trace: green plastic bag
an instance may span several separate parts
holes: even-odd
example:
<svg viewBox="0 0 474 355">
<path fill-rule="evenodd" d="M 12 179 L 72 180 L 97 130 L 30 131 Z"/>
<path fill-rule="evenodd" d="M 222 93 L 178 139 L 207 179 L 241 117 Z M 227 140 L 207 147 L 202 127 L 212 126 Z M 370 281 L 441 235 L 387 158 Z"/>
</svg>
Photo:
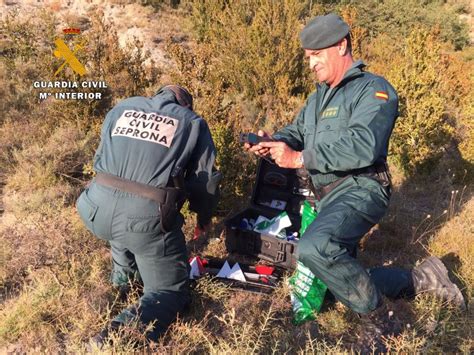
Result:
<svg viewBox="0 0 474 355">
<path fill-rule="evenodd" d="M 294 324 L 299 325 L 307 321 L 315 319 L 315 313 L 319 312 L 323 303 L 327 287 L 322 281 L 315 277 L 311 270 L 305 266 L 300 262 L 298 262 L 295 272 L 289 280 L 290 285 L 292 290 L 290 294 L 292 304 L 294 313 L 293 322 Z M 299 233 L 301 237 L 309 225 L 314 221 L 317 216 L 317 212 L 312 208 L 309 202 L 305 201 L 303 207 L 301 226 Z"/>
<path fill-rule="evenodd" d="M 319 312 L 323 303 L 327 287 L 322 281 L 315 277 L 311 270 L 305 266 L 300 262 L 297 263 L 297 268 L 294 274 L 289 280 L 290 285 L 292 290 L 290 295 L 294 313 L 293 323 L 297 325 L 301 324 L 309 320 L 315 320 L 315 313 Z"/>
<path fill-rule="evenodd" d="M 299 232 L 300 238 L 306 230 L 309 225 L 314 221 L 317 216 L 317 213 L 312 207 L 308 201 L 304 201 L 303 208 L 301 223 L 301 227 L 299 231 Z"/>
</svg>

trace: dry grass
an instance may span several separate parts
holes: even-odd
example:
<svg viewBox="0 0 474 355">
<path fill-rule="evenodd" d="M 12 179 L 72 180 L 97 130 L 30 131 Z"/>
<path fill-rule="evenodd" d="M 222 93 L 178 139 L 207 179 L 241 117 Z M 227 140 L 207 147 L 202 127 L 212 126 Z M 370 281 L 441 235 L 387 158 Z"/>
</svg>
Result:
<svg viewBox="0 0 474 355">
<path fill-rule="evenodd" d="M 443 260 L 458 278 L 464 292 L 470 301 L 474 296 L 474 265 L 473 261 L 474 251 L 474 245 L 471 240 L 474 234 L 474 199 L 469 199 L 462 208 L 459 214 L 454 214 L 448 223 L 442 226 L 438 233 L 432 238 L 429 244 L 429 249 L 432 254 L 443 258 Z M 449 209 L 448 214 L 454 213 Z M 454 192 L 453 200 L 457 194 Z"/>
<path fill-rule="evenodd" d="M 64 181 L 51 184 L 47 179 L 40 185 L 50 185 L 48 189 L 40 188 L 30 192 L 21 190 L 16 175 L 12 175 L 16 182 L 7 185 L 6 192 L 7 210 L 0 235 L 0 241 L 4 247 L 0 263 L 4 298 L 0 320 L 0 336 L 4 345 L 17 344 L 18 348 L 31 351 L 39 343 L 43 349 L 80 349 L 84 340 L 103 325 L 113 314 L 114 293 L 108 285 L 109 258 L 106 246 L 96 241 L 80 224 L 70 203 L 65 203 L 64 196 L 71 193 L 71 188 Z M 291 311 L 286 291 L 283 287 L 270 299 L 259 296 L 236 293 L 214 281 L 203 279 L 195 290 L 192 310 L 170 329 L 169 334 L 153 349 L 157 352 L 175 352 L 244 353 L 280 351 L 329 352 L 353 351 L 359 320 L 350 316 L 350 312 L 339 304 L 329 305 L 316 322 L 317 332 L 307 336 L 304 329 L 295 328 L 291 323 Z M 472 261 L 472 216 L 473 206 L 472 200 L 460 208 L 460 213 L 445 221 L 437 221 L 441 225 L 426 237 L 416 240 L 432 227 L 424 227 L 425 217 L 418 219 L 418 230 L 412 234 L 405 234 L 406 228 L 387 228 L 388 220 L 365 242 L 361 258 L 369 264 L 390 264 L 412 266 L 419 255 L 431 253 L 443 257 L 458 278 L 465 294 L 472 298 L 473 276 Z M 399 301 L 393 305 L 397 315 L 410 314 L 404 322 L 413 326 L 400 335 L 386 339 L 387 349 L 399 352 L 440 351 L 453 350 L 466 352 L 471 347 L 472 313 L 464 316 L 438 306 L 433 300 L 418 299 L 414 302 Z M 223 240 L 216 240 L 201 248 L 193 248 L 192 252 L 224 257 Z M 125 351 L 129 345 L 115 340 L 112 349 Z M 419 251 L 411 253 L 413 236 Z M 377 253 L 379 245 L 383 245 L 382 253 Z M 18 187 L 18 191 L 11 190 L 11 186 Z M 414 224 L 417 219 L 411 215 Z"/>
<path fill-rule="evenodd" d="M 0 314 L 0 339 L 5 349 L 20 351 L 59 349 L 75 352 L 85 351 L 85 340 L 99 329 L 124 305 L 116 301 L 116 293 L 108 284 L 109 254 L 105 244 L 96 240 L 84 229 L 72 205 L 78 188 L 68 179 L 60 179 L 54 171 L 66 161 L 65 156 L 82 150 L 80 135 L 70 140 L 70 130 L 59 129 L 47 142 L 63 141 L 72 143 L 68 146 L 47 143 L 40 149 L 34 145 L 16 155 L 16 170 L 7 176 L 5 191 L 6 210 L 0 230 L 0 242 L 5 246 L 0 260 L 3 302 Z M 193 303 L 190 311 L 182 315 L 158 344 L 153 344 L 150 350 L 157 353 L 228 353 L 307 352 L 341 353 L 361 350 L 359 342 L 362 324 L 352 312 L 338 303 L 328 303 L 315 322 L 305 327 L 296 327 L 291 324 L 292 315 L 288 297 L 288 290 L 284 283 L 271 296 L 250 294 L 234 290 L 212 279 L 206 278 L 199 281 L 193 292 Z M 422 183 L 407 181 L 396 175 L 397 186 L 391 212 L 383 222 L 364 242 L 364 249 L 360 257 L 369 264 L 390 264 L 411 266 L 424 255 L 433 254 L 442 257 L 457 277 L 465 295 L 472 297 L 473 278 L 472 257 L 472 227 L 473 201 L 459 198 L 446 202 L 447 212 L 435 215 L 439 208 L 429 209 L 441 200 L 442 190 L 454 186 L 445 181 L 437 182 L 439 193 L 427 198 Z M 394 352 L 451 351 L 467 352 L 472 346 L 472 313 L 460 314 L 431 297 L 418 297 L 413 303 L 402 300 L 388 303 L 405 330 L 399 335 L 382 339 L 386 349 Z M 191 253 L 225 257 L 224 241 L 216 238 L 223 226 L 218 219 L 209 243 L 189 243 Z M 107 351 L 128 352 L 139 337 L 133 327 L 127 334 L 115 334 Z M 51 161 L 49 169 L 26 169 L 34 154 L 42 161 Z M 190 215 L 185 232 L 190 241 L 194 219 Z M 427 222 L 426 212 L 432 212 L 434 222 Z M 408 228 L 403 220 L 410 220 L 416 228 Z M 132 303 L 139 296 L 136 292 L 128 302 Z"/>
</svg>

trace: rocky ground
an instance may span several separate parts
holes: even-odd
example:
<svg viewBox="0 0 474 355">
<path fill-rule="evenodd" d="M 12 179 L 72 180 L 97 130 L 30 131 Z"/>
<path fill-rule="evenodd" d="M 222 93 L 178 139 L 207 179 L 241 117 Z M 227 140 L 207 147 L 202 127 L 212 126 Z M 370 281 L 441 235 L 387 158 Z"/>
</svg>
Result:
<svg viewBox="0 0 474 355">
<path fill-rule="evenodd" d="M 100 0 L 4 0 L 0 4 L 0 18 L 4 17 L 9 13 L 14 13 L 18 16 L 27 16 L 33 13 L 42 11 L 55 12 L 62 20 L 65 27 L 76 26 L 86 31 L 90 26 L 89 16 L 94 13 L 103 12 L 105 18 L 112 23 L 117 31 L 120 45 L 125 47 L 128 42 L 132 44 L 138 40 L 143 43 L 144 49 L 150 51 L 150 60 L 165 66 L 170 64 L 166 58 L 161 44 L 167 36 L 182 32 L 178 27 L 172 12 L 166 11 L 155 12 L 154 8 L 150 6 L 142 6 L 139 1 Z"/>
</svg>

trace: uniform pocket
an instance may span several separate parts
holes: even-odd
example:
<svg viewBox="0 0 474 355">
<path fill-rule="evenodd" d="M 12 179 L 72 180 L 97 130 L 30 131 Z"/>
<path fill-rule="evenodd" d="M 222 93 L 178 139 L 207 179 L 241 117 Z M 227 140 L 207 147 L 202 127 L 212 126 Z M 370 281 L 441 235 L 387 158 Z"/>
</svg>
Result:
<svg viewBox="0 0 474 355">
<path fill-rule="evenodd" d="M 143 216 L 141 217 L 133 216 L 127 218 L 127 224 L 126 228 L 127 232 L 138 233 L 160 233 L 160 216 Z"/>
<path fill-rule="evenodd" d="M 316 131 L 316 136 L 319 143 L 331 143 L 335 141 L 339 138 L 340 134 L 341 122 L 340 120 L 332 119 L 326 119 L 319 122 L 318 123 Z"/>
<path fill-rule="evenodd" d="M 319 121 L 317 127 L 316 132 L 319 133 L 327 131 L 332 131 L 339 130 L 341 126 L 341 122 L 340 120 L 332 119 L 326 119 Z"/>
<path fill-rule="evenodd" d="M 165 235 L 162 233 L 160 225 L 160 220 L 159 216 L 128 216 L 126 223 L 126 240 L 122 244 L 126 245 L 128 249 L 137 255 L 146 256 L 161 257 L 165 256 Z"/>
<path fill-rule="evenodd" d="M 84 190 L 77 200 L 76 207 L 81 218 L 88 230 L 95 234 L 94 230 L 93 223 L 96 216 L 98 210 L 98 206 L 86 195 L 88 190 Z"/>
</svg>

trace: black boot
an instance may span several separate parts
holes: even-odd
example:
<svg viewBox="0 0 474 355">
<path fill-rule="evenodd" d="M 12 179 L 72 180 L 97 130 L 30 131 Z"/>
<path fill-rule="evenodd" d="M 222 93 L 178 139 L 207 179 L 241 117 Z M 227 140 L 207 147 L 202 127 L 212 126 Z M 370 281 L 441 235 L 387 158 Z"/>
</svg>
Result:
<svg viewBox="0 0 474 355">
<path fill-rule="evenodd" d="M 448 271 L 439 258 L 431 256 L 426 259 L 419 265 L 412 270 L 413 283 L 414 283 L 415 294 L 426 292 L 432 293 L 444 300 L 450 302 L 465 311 L 466 307 L 462 294 L 457 286 L 453 283 L 451 281 L 448 276 Z"/>
</svg>

